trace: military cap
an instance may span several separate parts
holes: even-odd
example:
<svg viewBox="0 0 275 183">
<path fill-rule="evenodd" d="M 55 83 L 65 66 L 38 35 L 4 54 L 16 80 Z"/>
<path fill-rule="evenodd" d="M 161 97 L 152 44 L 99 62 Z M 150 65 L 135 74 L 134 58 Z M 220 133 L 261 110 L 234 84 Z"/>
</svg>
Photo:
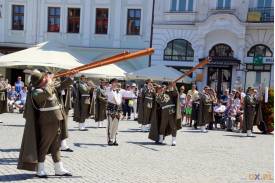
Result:
<svg viewBox="0 0 275 183">
<path fill-rule="evenodd" d="M 100 82 L 108 82 L 106 79 L 102 78 L 101 77 Z"/>
<path fill-rule="evenodd" d="M 112 84 L 113 82 L 117 82 L 119 81 L 115 78 L 111 79 L 109 83 Z"/>
<path fill-rule="evenodd" d="M 38 86 L 41 82 L 43 79 L 45 75 L 40 72 L 41 71 L 35 70 L 34 70 L 31 75 L 31 82 L 33 86 Z"/>
</svg>

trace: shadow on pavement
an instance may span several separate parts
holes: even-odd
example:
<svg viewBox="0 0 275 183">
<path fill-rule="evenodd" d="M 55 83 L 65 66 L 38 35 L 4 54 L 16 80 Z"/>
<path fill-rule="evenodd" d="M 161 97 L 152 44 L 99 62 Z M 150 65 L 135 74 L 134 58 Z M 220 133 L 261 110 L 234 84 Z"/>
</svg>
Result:
<svg viewBox="0 0 275 183">
<path fill-rule="evenodd" d="M 201 130 L 184 130 L 180 132 L 194 133 L 202 133 Z"/>
<path fill-rule="evenodd" d="M 0 158 L 0 165 L 16 165 L 17 164 L 17 160 L 19 159 L 16 158 Z"/>
<path fill-rule="evenodd" d="M 129 141 L 126 143 L 134 144 L 142 147 L 148 149 L 155 151 L 159 151 L 160 150 L 150 147 L 146 147 L 149 146 L 153 146 L 151 145 L 156 146 L 160 146 L 154 142 L 137 142 Z"/>
<path fill-rule="evenodd" d="M 33 178 L 35 176 L 32 174 L 11 174 L 9 175 L 0 175 L 0 182 L 3 182 L 1 181 L 6 182 L 21 181 L 22 181 Z"/>
<path fill-rule="evenodd" d="M 12 174 L 8 175 L 0 175 L 0 182 L 9 182 L 20 181 L 24 181 L 30 179 L 34 179 L 39 180 L 40 178 L 37 177 L 33 174 Z M 82 176 L 77 176 L 63 177 L 52 175 L 48 175 L 48 178 L 45 179 L 41 179 L 41 182 L 42 180 L 55 179 L 64 179 L 71 178 L 69 179 L 76 178 L 82 178 Z"/>
<path fill-rule="evenodd" d="M 118 131 L 120 132 L 133 133 L 131 132 L 137 133 L 135 132 L 145 133 L 141 131 L 140 128 L 133 128 L 135 129 L 122 130 Z"/>
<path fill-rule="evenodd" d="M 25 127 L 25 125 L 3 125 L 3 126 L 16 127 Z"/>
<path fill-rule="evenodd" d="M 19 152 L 21 150 L 19 149 L 0 149 L 0 152 Z"/>
<path fill-rule="evenodd" d="M 74 143 L 74 146 L 82 148 L 84 148 L 80 146 L 97 146 L 104 147 L 108 147 L 108 145 L 106 144 L 99 144 L 85 143 Z"/>
<path fill-rule="evenodd" d="M 244 134 L 245 135 L 222 135 L 225 136 L 233 137 L 246 138 L 255 138 L 257 136 L 248 137 Z"/>
</svg>

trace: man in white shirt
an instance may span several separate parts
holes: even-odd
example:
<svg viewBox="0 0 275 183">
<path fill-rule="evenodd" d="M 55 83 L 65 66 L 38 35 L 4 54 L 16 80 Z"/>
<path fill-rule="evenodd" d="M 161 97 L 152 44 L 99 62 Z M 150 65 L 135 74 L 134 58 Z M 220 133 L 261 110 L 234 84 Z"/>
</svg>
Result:
<svg viewBox="0 0 275 183">
<path fill-rule="evenodd" d="M 137 120 L 137 103 L 138 93 L 138 89 L 136 83 L 133 83 L 132 86 L 132 90 L 134 95 L 133 104 L 133 116 L 134 120 Z"/>
<path fill-rule="evenodd" d="M 120 92 L 118 90 L 118 80 L 114 78 L 110 82 L 111 86 L 107 89 L 107 102 L 108 100 L 107 109 L 107 117 L 108 121 L 107 128 L 107 141 L 109 146 L 118 146 L 117 140 L 116 137 L 118 129 L 118 125 L 120 117 L 122 100 L 122 96 Z"/>
<path fill-rule="evenodd" d="M 130 85 L 128 85 L 125 91 L 122 95 L 123 101 L 123 117 L 127 117 L 125 116 L 128 115 L 127 118 L 127 120 L 130 120 L 131 119 L 131 115 L 133 104 L 133 99 L 135 99 L 136 98 L 132 89 Z"/>
</svg>

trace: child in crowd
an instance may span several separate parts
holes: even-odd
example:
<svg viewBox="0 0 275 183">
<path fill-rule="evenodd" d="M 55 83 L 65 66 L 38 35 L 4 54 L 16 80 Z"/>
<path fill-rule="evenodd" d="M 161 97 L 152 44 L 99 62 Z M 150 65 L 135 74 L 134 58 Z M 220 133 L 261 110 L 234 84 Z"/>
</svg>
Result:
<svg viewBox="0 0 275 183">
<path fill-rule="evenodd" d="M 192 107 L 192 101 L 191 97 L 193 97 L 189 94 L 188 94 L 186 99 L 185 106 L 186 123 L 189 124 L 191 123 Z"/>
</svg>

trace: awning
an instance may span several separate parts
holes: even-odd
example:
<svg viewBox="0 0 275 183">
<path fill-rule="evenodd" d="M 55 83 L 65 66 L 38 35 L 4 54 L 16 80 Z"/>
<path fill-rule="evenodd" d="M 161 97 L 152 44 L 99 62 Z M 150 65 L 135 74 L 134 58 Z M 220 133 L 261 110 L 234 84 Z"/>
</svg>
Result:
<svg viewBox="0 0 275 183">
<path fill-rule="evenodd" d="M 48 42 L 41 43 L 33 47 L 6 55 L 0 57 L 0 67 L 18 67 L 23 69 L 28 68 L 37 68 L 46 67 L 46 69 L 51 71 L 56 72 L 61 69 L 71 69 L 79 66 L 106 58 L 125 51 L 124 49 L 116 49 L 94 48 L 70 47 L 60 42 L 54 41 L 46 41 Z M 122 62 L 84 71 L 81 73 L 91 77 L 104 77 L 109 78 L 114 77 L 121 78 L 125 78 L 125 73 L 134 71 L 146 67 L 148 63 L 147 58 L 149 57 L 138 57 L 138 58 L 129 60 Z M 132 52 L 138 50 L 126 50 Z"/>
<path fill-rule="evenodd" d="M 0 66 L 3 67 L 26 66 L 26 67 L 35 66 L 52 67 L 62 69 L 69 69 L 83 65 L 81 62 L 86 59 L 82 57 L 81 56 L 71 52 L 69 48 L 65 45 L 61 43 L 48 41 L 48 42 L 41 43 L 33 47 L 20 51 L 5 55 L 0 57 Z"/>
<path fill-rule="evenodd" d="M 109 64 L 111 65 L 108 65 L 92 69 L 80 72 L 80 74 L 83 74 L 89 77 L 100 78 L 113 78 L 124 79 L 125 77 L 125 71 L 119 67 L 114 64 Z"/>
<path fill-rule="evenodd" d="M 212 59 L 210 63 L 206 65 L 216 65 L 220 66 L 225 65 L 223 66 L 235 65 L 237 66 L 242 62 L 238 59 L 233 57 L 212 57 Z M 206 58 L 200 58 L 199 60 L 200 62 L 204 60 Z"/>
<path fill-rule="evenodd" d="M 178 78 L 183 75 L 183 73 L 171 67 L 169 67 L 162 65 L 157 65 L 155 66 L 149 67 L 126 74 L 127 79 L 132 79 L 141 80 L 152 79 L 158 81 L 172 81 Z M 192 78 L 185 76 L 182 81 L 181 79 L 179 82 L 187 83 L 191 83 L 192 82 Z"/>
</svg>

